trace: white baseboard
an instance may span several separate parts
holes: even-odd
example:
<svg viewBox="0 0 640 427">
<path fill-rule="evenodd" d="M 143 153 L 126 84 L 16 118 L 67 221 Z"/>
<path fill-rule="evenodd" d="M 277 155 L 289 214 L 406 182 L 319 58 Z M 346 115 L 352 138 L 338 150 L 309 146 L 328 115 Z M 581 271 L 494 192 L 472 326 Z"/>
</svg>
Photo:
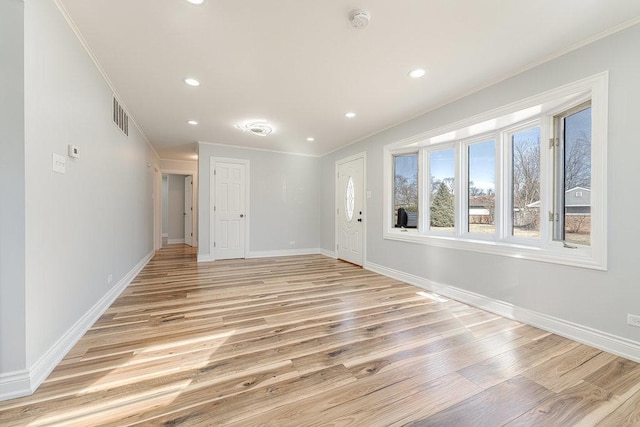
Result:
<svg viewBox="0 0 640 427">
<path fill-rule="evenodd" d="M 215 260 L 212 254 L 198 254 L 197 257 L 197 262 L 199 263 L 204 262 L 208 262 L 215 261 Z"/>
<path fill-rule="evenodd" d="M 335 259 L 337 259 L 337 252 L 324 249 L 320 249 L 320 254 Z"/>
<path fill-rule="evenodd" d="M 420 277 L 373 263 L 365 262 L 364 268 L 371 271 L 399 280 L 456 300 L 494 313 L 507 318 L 531 325 L 556 334 L 640 363 L 640 343 L 629 339 L 604 332 L 582 325 L 531 310 L 522 308 L 509 303 L 497 300 L 459 288 L 442 284 Z"/>
<path fill-rule="evenodd" d="M 55 367 L 109 307 L 153 257 L 155 251 L 151 251 L 137 264 L 62 336 L 31 366 L 29 370 L 0 375 L 0 401 L 32 394 L 44 381 Z"/>
<path fill-rule="evenodd" d="M 183 238 L 181 239 L 168 239 L 168 244 L 183 244 L 185 243 L 185 239 Z"/>
<path fill-rule="evenodd" d="M 29 395 L 33 393 L 29 374 L 29 370 L 21 370 L 0 374 L 0 401 L 16 398 Z"/>
<path fill-rule="evenodd" d="M 290 256 L 303 255 L 320 254 L 320 248 L 306 248 L 304 249 L 289 249 L 281 250 L 259 251 L 255 251 L 249 252 L 248 258 L 254 258 L 275 257 Z"/>
</svg>

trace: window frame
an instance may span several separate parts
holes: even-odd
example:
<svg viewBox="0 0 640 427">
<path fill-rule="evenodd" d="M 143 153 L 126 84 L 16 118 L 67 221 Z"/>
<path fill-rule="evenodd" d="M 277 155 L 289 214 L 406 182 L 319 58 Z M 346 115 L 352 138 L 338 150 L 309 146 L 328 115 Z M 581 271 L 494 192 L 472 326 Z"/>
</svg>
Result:
<svg viewBox="0 0 640 427">
<path fill-rule="evenodd" d="M 459 206 L 458 199 L 455 195 L 459 192 L 458 186 L 457 171 L 459 168 L 459 153 L 454 143 L 445 143 L 426 147 L 422 150 L 423 154 L 424 164 L 422 169 L 426 180 L 426 185 L 424 185 L 424 191 L 422 200 L 424 201 L 423 229 L 427 235 L 445 236 L 456 236 L 459 225 L 458 215 L 459 211 Z M 434 152 L 442 151 L 453 150 L 454 159 L 454 228 L 453 232 L 431 229 L 431 205 L 432 199 L 431 188 L 432 184 L 431 179 L 431 174 L 426 172 L 431 170 L 430 154 Z"/>
<path fill-rule="evenodd" d="M 503 185 L 504 191 L 508 191 L 504 198 L 505 202 L 503 206 L 502 216 L 503 222 L 502 235 L 505 241 L 517 244 L 531 244 L 532 241 L 536 242 L 540 242 L 547 233 L 547 222 L 543 213 L 547 203 L 543 203 L 545 191 L 545 164 L 548 153 L 545 149 L 544 140 L 545 128 L 542 124 L 543 116 L 535 119 L 525 121 L 503 129 L 501 132 L 501 140 L 505 141 L 504 154 L 504 170 Z M 540 156 L 539 175 L 540 184 L 539 233 L 539 237 L 520 237 L 513 235 L 513 230 L 514 226 L 513 221 L 514 198 L 513 191 L 513 150 L 512 137 L 518 133 L 536 128 L 540 127 Z"/>
<path fill-rule="evenodd" d="M 607 214 L 606 203 L 608 100 L 608 71 L 595 75 L 418 135 L 388 144 L 383 147 L 383 171 L 384 175 L 383 196 L 384 203 L 383 222 L 383 238 L 484 253 L 599 270 L 607 270 Z M 568 247 L 553 239 L 552 230 L 546 214 L 554 202 L 553 155 L 547 142 L 553 136 L 553 116 L 591 100 L 592 125 L 591 164 L 591 246 Z M 524 238 L 511 235 L 513 216 L 508 214 L 513 196 L 505 197 L 505 193 L 512 193 L 510 153 L 509 143 L 505 143 L 505 136 L 535 126 L 536 121 L 540 126 L 540 238 Z M 492 239 L 473 233 L 465 233 L 468 209 L 467 180 L 465 143 L 493 139 L 496 145 L 496 200 L 495 213 L 496 232 Z M 391 227 L 390 182 L 391 159 L 394 154 L 411 152 L 418 152 L 419 217 L 417 229 L 400 231 Z M 447 145 L 454 147 L 455 169 L 455 230 L 453 234 L 430 230 L 430 172 L 427 153 L 446 149 Z M 517 116 L 543 106 L 538 113 L 471 137 L 447 138 L 465 129 L 478 128 L 508 116 Z"/>
<path fill-rule="evenodd" d="M 494 241 L 498 240 L 498 217 L 499 207 L 497 195 L 500 187 L 500 183 L 501 171 L 499 166 L 500 160 L 499 140 L 496 136 L 496 132 L 491 132 L 461 140 L 460 145 L 461 152 L 460 157 L 461 164 L 460 165 L 461 204 L 460 215 L 460 237 L 477 240 L 481 240 Z M 479 233 L 470 231 L 469 206 L 469 160 L 469 146 L 493 141 L 495 154 L 494 165 L 494 233 L 490 234 Z"/>
<path fill-rule="evenodd" d="M 417 177 L 418 215 L 418 219 L 417 217 L 416 227 L 407 227 L 403 228 L 399 227 L 395 227 L 397 215 L 395 209 L 395 186 L 392 182 L 391 189 L 391 208 L 392 212 L 391 217 L 392 223 L 391 227 L 397 230 L 403 231 L 401 232 L 422 230 L 421 221 L 423 216 L 421 199 L 423 186 L 422 181 L 423 166 L 422 168 L 422 150 L 415 148 L 407 147 L 407 148 L 396 150 L 391 154 L 391 168 L 392 180 L 395 180 L 395 158 L 400 156 L 417 155 L 417 166 L 418 170 Z"/>
</svg>

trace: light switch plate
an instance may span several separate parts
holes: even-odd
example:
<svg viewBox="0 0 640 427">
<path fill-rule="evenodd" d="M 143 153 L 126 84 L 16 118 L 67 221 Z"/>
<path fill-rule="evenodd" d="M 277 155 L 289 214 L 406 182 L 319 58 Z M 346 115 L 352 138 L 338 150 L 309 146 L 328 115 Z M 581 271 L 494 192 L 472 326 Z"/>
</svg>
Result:
<svg viewBox="0 0 640 427">
<path fill-rule="evenodd" d="M 52 168 L 53 172 L 59 173 L 61 174 L 65 174 L 66 170 L 66 157 L 58 154 L 57 153 L 53 153 L 52 160 Z"/>
</svg>

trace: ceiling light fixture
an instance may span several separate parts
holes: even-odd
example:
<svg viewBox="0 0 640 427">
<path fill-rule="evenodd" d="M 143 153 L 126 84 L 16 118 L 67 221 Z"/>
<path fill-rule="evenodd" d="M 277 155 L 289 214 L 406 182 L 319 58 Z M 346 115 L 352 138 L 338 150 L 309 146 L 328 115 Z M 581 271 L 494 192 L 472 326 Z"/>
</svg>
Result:
<svg viewBox="0 0 640 427">
<path fill-rule="evenodd" d="M 206 0 L 185 0 L 189 3 L 195 5 L 202 5 L 206 3 Z"/>
<path fill-rule="evenodd" d="M 190 125 L 194 125 L 194 126 L 199 124 L 199 122 L 195 120 L 189 120 L 186 122 Z"/>
<path fill-rule="evenodd" d="M 409 72 L 409 76 L 412 78 L 419 78 L 425 76 L 427 71 L 425 69 L 419 68 L 417 69 L 415 69 Z"/>
<path fill-rule="evenodd" d="M 250 120 L 245 122 L 235 125 L 236 127 L 244 132 L 248 132 L 260 136 L 266 136 L 272 133 L 274 129 L 267 121 L 263 120 Z"/>
<path fill-rule="evenodd" d="M 345 112 L 345 117 L 348 118 L 353 118 L 357 115 L 353 112 L 347 112 L 346 114 Z"/>
<path fill-rule="evenodd" d="M 194 87 L 196 87 L 200 85 L 200 82 L 194 78 L 185 78 L 184 81 L 187 85 Z"/>
<path fill-rule="evenodd" d="M 309 142 L 312 142 L 316 140 L 312 137 L 309 137 L 305 139 Z"/>
</svg>

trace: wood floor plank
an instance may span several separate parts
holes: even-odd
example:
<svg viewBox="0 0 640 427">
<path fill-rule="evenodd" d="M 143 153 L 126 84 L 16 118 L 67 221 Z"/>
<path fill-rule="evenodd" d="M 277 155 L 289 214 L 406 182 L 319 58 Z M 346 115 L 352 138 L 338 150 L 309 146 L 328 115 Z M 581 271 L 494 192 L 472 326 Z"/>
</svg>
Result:
<svg viewBox="0 0 640 427">
<path fill-rule="evenodd" d="M 640 366 L 636 363 L 453 300 L 438 299 L 426 291 L 322 255 L 296 256 L 196 263 L 195 249 L 175 244 L 156 252 L 155 256 L 72 349 L 33 395 L 0 403 L 0 426 L 69 426 L 186 425 L 288 426 L 503 425 L 637 425 L 640 418 Z"/>
<path fill-rule="evenodd" d="M 554 393 L 522 376 L 518 376 L 496 385 L 453 406 L 428 417 L 413 421 L 407 425 L 414 426 L 500 426 L 516 418 L 553 394 Z"/>
</svg>

